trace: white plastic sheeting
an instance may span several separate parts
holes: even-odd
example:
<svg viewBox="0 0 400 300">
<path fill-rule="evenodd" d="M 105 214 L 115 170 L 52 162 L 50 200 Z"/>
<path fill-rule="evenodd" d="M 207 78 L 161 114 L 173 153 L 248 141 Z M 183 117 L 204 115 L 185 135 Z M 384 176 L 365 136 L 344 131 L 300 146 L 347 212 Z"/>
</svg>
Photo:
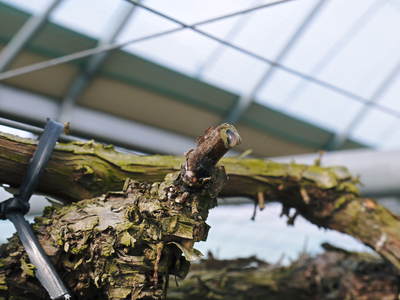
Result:
<svg viewBox="0 0 400 300">
<path fill-rule="evenodd" d="M 393 31 L 400 26 L 400 5 L 398 0 L 325 0 L 329 1 L 285 58 L 282 64 L 320 79 L 368 99 L 382 83 L 392 67 L 400 61 L 400 36 Z M 267 64 L 215 42 L 187 29 L 173 34 L 129 46 L 126 50 L 194 77 L 202 70 L 200 79 L 237 93 L 248 93 L 265 71 L 270 68 Z M 363 104 L 310 82 L 303 84 L 302 89 L 293 91 L 303 80 L 280 69 L 255 97 L 258 102 L 339 133 L 343 131 L 361 109 Z M 230 42 L 273 60 L 277 57 L 290 37 L 318 0 L 296 0 L 202 26 L 198 28 L 221 38 L 229 38 Z M 112 11 L 116 10 L 121 1 L 95 0 L 65 0 L 51 17 L 52 21 L 96 38 L 100 37 L 107 26 Z M 189 24 L 273 1 L 224 0 L 216 1 L 209 0 L 201 1 L 174 0 L 166 1 L 146 0 L 144 4 Z M 400 123 L 398 118 L 372 107 L 359 124 L 350 133 L 350 137 L 374 147 L 391 149 L 400 147 Z M 140 8 L 134 15 L 118 39 L 125 40 L 177 27 L 177 25 Z M 396 79 L 377 102 L 390 109 L 400 111 L 400 103 L 398 99 L 400 80 Z M 1 0 L 33 13 L 41 10 L 49 0 Z M 209 56 L 219 47 L 220 54 Z M 236 31 L 231 29 L 241 22 Z M 317 64 L 324 65 L 316 71 Z M 214 61 L 208 61 L 211 56 Z"/>
</svg>

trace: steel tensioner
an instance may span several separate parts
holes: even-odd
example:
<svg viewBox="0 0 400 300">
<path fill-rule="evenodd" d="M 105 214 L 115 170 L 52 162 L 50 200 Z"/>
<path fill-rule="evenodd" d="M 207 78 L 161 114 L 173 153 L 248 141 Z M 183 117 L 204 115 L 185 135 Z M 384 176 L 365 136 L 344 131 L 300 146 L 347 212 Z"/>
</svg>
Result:
<svg viewBox="0 0 400 300">
<path fill-rule="evenodd" d="M 0 203 L 0 219 L 9 219 L 14 225 L 18 235 L 29 257 L 30 261 L 35 267 L 35 274 L 37 278 L 49 294 L 51 299 L 71 299 L 71 296 L 54 267 L 35 236 L 29 224 L 23 216 L 29 211 L 29 200 L 39 181 L 39 177 L 47 163 L 52 153 L 56 143 L 64 128 L 63 124 L 49 119 L 41 136 L 36 150 L 28 166 L 27 172 L 23 180 L 18 193 L 11 198 L 5 201 Z"/>
</svg>

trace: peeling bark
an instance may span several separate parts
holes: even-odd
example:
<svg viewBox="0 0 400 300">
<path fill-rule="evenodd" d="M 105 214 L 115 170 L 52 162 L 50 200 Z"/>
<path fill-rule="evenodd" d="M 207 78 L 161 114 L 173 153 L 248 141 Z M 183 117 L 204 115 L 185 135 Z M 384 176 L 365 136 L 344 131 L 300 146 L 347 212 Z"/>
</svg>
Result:
<svg viewBox="0 0 400 300">
<path fill-rule="evenodd" d="M 392 266 L 376 256 L 370 254 L 350 252 L 324 244 L 326 251 L 322 254 L 313 257 L 303 254 L 288 266 L 282 266 L 278 264 L 269 264 L 254 257 L 231 260 L 219 260 L 212 258 L 203 261 L 199 264 L 194 264 L 187 278 L 177 286 L 172 283 L 168 293 L 168 300 L 219 300 L 223 299 L 236 300 L 336 300 L 394 300 L 399 298 L 399 279 Z"/>
<path fill-rule="evenodd" d="M 223 158 L 220 163 L 224 166 L 229 179 L 221 192 L 221 196 L 243 196 L 253 198 L 261 204 L 265 202 L 277 201 L 283 204 L 283 214 L 288 216 L 288 223 L 294 223 L 296 216 L 301 215 L 317 226 L 333 229 L 353 236 L 372 248 L 393 264 L 396 268 L 400 270 L 400 222 L 399 218 L 373 200 L 360 197 L 357 186 L 358 180 L 350 175 L 345 167 L 332 167 L 308 166 L 294 163 L 284 164 L 258 159 Z M 111 190 L 120 190 L 126 177 L 142 182 L 154 182 L 162 180 L 166 174 L 180 170 L 184 158 L 171 156 L 139 156 L 115 151 L 112 146 L 106 146 L 92 142 L 74 142 L 76 143 L 58 144 L 41 180 L 39 191 L 71 202 L 96 196 Z M 0 134 L 0 182 L 16 186 L 20 182 L 29 158 L 35 148 L 35 141 L 4 134 Z M 288 215 L 292 207 L 297 213 Z"/>
<path fill-rule="evenodd" d="M 189 269 L 190 261 L 199 258 L 200 254 L 193 246 L 195 242 L 206 240 L 209 227 L 206 223 L 209 209 L 216 205 L 216 198 L 226 180 L 224 168 L 215 165 L 220 158 L 240 141 L 240 137 L 233 126 L 224 124 L 215 128 L 211 128 L 199 142 L 197 148 L 191 151 L 180 171 L 167 174 L 162 182 L 146 183 L 128 179 L 121 192 L 111 192 L 95 198 L 80 201 L 64 206 L 47 208 L 43 217 L 35 219 L 34 230 L 45 251 L 50 257 L 63 280 L 77 299 L 164 299 L 170 274 L 184 279 Z M 0 299 L 48 299 L 48 295 L 34 276 L 35 267 L 31 264 L 17 236 L 13 235 L 9 242 L 0 247 Z M 226 144 L 227 132 L 237 139 Z"/>
</svg>

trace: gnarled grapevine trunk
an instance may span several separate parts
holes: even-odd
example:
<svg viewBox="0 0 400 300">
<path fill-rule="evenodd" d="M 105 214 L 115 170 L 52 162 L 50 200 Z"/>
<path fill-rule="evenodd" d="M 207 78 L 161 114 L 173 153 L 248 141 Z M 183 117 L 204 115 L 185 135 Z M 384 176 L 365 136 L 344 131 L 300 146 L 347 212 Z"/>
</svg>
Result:
<svg viewBox="0 0 400 300">
<path fill-rule="evenodd" d="M 34 228 L 45 251 L 51 258 L 64 281 L 78 299 L 163 299 L 166 293 L 169 276 L 173 275 L 182 278 L 187 274 L 191 260 L 199 257 L 199 252 L 193 248 L 195 242 L 206 240 L 209 227 L 206 223 L 209 209 L 216 205 L 216 198 L 226 180 L 224 168 L 214 166 L 226 152 L 240 141 L 240 137 L 233 126 L 224 124 L 208 130 L 199 142 L 198 147 L 187 153 L 185 162 L 180 171 L 167 174 L 163 181 L 151 183 L 140 182 L 128 179 L 121 192 L 111 192 L 95 198 L 80 201 L 56 208 L 47 208 L 43 216 L 35 220 Z M 0 299 L 47 299 L 48 296 L 35 277 L 35 266 L 31 265 L 27 256 L 17 237 L 15 235 L 9 242 L 0 248 Z"/>
<path fill-rule="evenodd" d="M 220 161 L 225 167 L 229 179 L 221 192 L 221 196 L 245 196 L 253 198 L 261 204 L 265 201 L 277 201 L 283 203 L 283 214 L 287 214 L 289 223 L 293 223 L 296 215 L 300 214 L 316 225 L 337 230 L 352 235 L 373 248 L 387 260 L 391 262 L 396 269 L 400 269 L 400 219 L 371 199 L 360 198 L 357 187 L 357 181 L 342 167 L 327 168 L 294 164 L 281 164 L 258 159 L 225 158 Z M 141 203 L 141 198 L 146 203 L 152 194 L 152 183 L 162 181 L 165 175 L 180 171 L 183 158 L 167 156 L 140 156 L 117 152 L 113 148 L 90 142 L 77 142 L 58 145 L 44 173 L 39 188 L 41 192 L 72 202 L 87 198 L 95 197 L 110 190 L 121 190 L 125 179 L 130 177 L 135 183 L 129 189 L 115 199 L 102 197 L 77 203 L 71 207 L 85 211 L 86 205 L 94 205 L 89 201 L 95 201 L 99 207 L 107 207 L 105 203 L 123 201 L 118 197 L 130 199 L 131 203 Z M 120 287 L 121 295 L 114 291 L 110 296 L 117 298 L 128 292 L 122 283 L 109 280 L 109 266 L 102 264 L 101 255 L 110 253 L 109 249 L 102 252 L 109 238 L 113 247 L 112 258 L 122 259 L 118 256 L 125 253 L 124 243 L 137 246 L 140 250 L 136 256 L 143 257 L 143 262 L 149 263 L 149 267 L 141 273 L 146 283 L 140 291 L 152 291 L 160 298 L 166 278 L 163 263 L 167 262 L 168 271 L 182 275 L 185 268 L 182 263 L 174 264 L 180 260 L 170 248 L 185 253 L 185 249 L 191 250 L 192 242 L 206 236 L 193 234 L 193 241 L 182 243 L 181 237 L 171 239 L 171 232 L 165 231 L 152 235 L 153 240 L 148 244 L 154 246 L 138 247 L 146 235 L 134 235 L 148 231 L 135 230 L 122 232 L 117 228 L 113 228 L 109 234 L 105 229 L 99 232 L 110 235 L 101 246 L 97 244 L 103 241 L 96 236 L 90 236 L 83 247 L 97 251 L 101 256 L 77 257 L 72 256 L 82 247 L 73 243 L 85 236 L 63 213 L 69 208 L 63 208 L 52 212 L 38 225 L 64 229 L 65 239 L 71 238 L 71 243 L 59 242 L 59 247 L 53 251 L 56 259 L 59 252 L 66 253 L 68 260 L 60 259 L 66 277 L 76 269 L 85 267 L 81 260 L 89 265 L 86 273 L 94 283 L 89 287 L 83 277 L 79 282 L 70 283 L 78 293 L 96 287 L 102 293 L 108 294 L 116 287 Z M 0 137 L 0 182 L 15 185 L 19 184 L 29 159 L 35 147 L 34 141 L 3 134 Z M 8 273 L 0 276 L 0 289 L 6 287 L 1 283 L 16 275 L 28 276 L 30 267 L 11 243 L 4 248 L 3 253 L 16 253 L 0 263 Z M 193 168 L 192 163 L 185 163 L 186 171 L 175 189 L 181 191 L 174 199 L 185 202 L 188 197 L 195 200 L 198 190 L 198 180 L 191 174 L 197 172 L 203 176 L 204 168 Z M 175 220 L 175 216 L 184 215 L 191 219 L 192 215 L 180 212 L 173 213 L 167 209 L 166 218 L 173 218 L 171 226 L 176 230 L 181 227 L 187 233 L 187 224 L 195 233 L 194 224 L 190 221 Z M 87 215 L 79 215 L 76 222 L 89 218 L 88 229 L 101 225 L 100 211 L 92 212 Z M 138 214 L 154 221 L 157 225 L 167 229 L 157 210 L 150 213 L 143 211 Z M 37 229 L 47 240 L 63 241 L 51 236 L 49 231 Z M 191 186 L 191 195 L 184 195 L 178 186 Z M 229 145 L 233 141 L 228 133 L 220 145 Z M 194 151 L 187 154 L 188 158 L 196 154 L 215 153 L 211 151 Z M 209 160 L 198 160 L 201 166 L 210 166 Z M 210 199 L 216 198 L 212 190 L 204 189 L 204 193 L 209 193 Z M 160 247 L 175 258 L 165 259 L 165 252 L 159 251 Z M 37 285 L 29 281 L 21 281 L 27 286 L 31 285 L 37 289 Z M 140 292 L 131 288 L 128 298 Z M 102 267 L 105 271 L 101 275 L 93 273 Z M 155 269 L 165 275 L 157 276 L 152 273 Z M 122 266 L 118 265 L 111 270 L 125 270 Z M 289 216 L 290 208 L 294 208 L 296 213 Z M 108 207 L 114 213 L 119 208 Z M 174 196 L 175 187 L 170 192 Z M 22 284 L 16 281 L 15 287 Z M 166 182 L 172 183 L 168 176 Z M 161 198 L 155 198 L 162 204 Z M 135 224 L 135 218 L 129 219 Z M 98 262 L 100 267 L 92 265 Z M 71 261 L 68 267 L 65 262 Z M 146 293 L 138 296 L 145 297 Z"/>
<path fill-rule="evenodd" d="M 178 285 L 172 284 L 169 290 L 168 299 L 173 300 L 218 300 L 222 299 L 237 300 L 319 300 L 323 299 L 330 300 L 394 300 L 399 298 L 399 282 L 397 274 L 390 265 L 379 258 L 370 254 L 350 252 L 325 244 L 326 251 L 314 257 L 304 254 L 288 266 L 269 264 L 254 257 L 231 260 L 219 260 L 212 258 L 203 261 L 199 264 L 194 264 L 187 278 Z"/>
<path fill-rule="evenodd" d="M 350 175 L 345 167 L 331 167 L 309 166 L 294 163 L 284 164 L 258 159 L 223 158 L 220 163 L 225 166 L 229 179 L 221 192 L 221 196 L 244 196 L 262 200 L 282 202 L 284 209 L 283 214 L 288 214 L 290 208 L 295 208 L 296 213 L 288 218 L 292 223 L 296 215 L 300 214 L 314 224 L 339 231 L 353 236 L 372 248 L 393 264 L 396 268 L 400 270 L 400 222 L 399 218 L 373 200 L 359 197 L 357 185 L 358 181 Z M 41 180 L 38 191 L 69 201 L 75 201 L 96 196 L 112 190 L 121 190 L 125 179 L 129 178 L 143 182 L 153 182 L 162 180 L 166 174 L 180 170 L 184 157 L 164 156 L 141 156 L 118 152 L 111 147 L 91 142 L 74 142 L 76 143 L 58 144 Z M 28 161 L 35 149 L 36 141 L 0 133 L 0 182 L 16 186 L 20 183 Z"/>
</svg>

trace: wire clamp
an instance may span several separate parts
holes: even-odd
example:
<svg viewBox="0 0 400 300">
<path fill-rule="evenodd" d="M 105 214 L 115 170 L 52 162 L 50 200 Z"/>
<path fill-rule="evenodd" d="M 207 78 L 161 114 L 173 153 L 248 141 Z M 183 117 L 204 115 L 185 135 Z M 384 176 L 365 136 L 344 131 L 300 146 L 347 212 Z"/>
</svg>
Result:
<svg viewBox="0 0 400 300">
<path fill-rule="evenodd" d="M 0 203 L 0 219 L 9 219 L 14 225 L 18 235 L 27 253 L 32 264 L 36 267 L 35 272 L 36 277 L 47 291 L 52 299 L 62 299 L 66 300 L 71 299 L 71 296 L 51 262 L 40 244 L 31 228 L 30 224 L 25 220 L 24 216 L 30 209 L 29 201 L 38 183 L 39 178 L 51 155 L 58 139 L 64 129 L 64 125 L 58 122 L 48 119 L 44 131 L 39 140 L 37 148 L 29 162 L 27 172 L 23 180 L 18 193 L 11 198 Z"/>
</svg>

